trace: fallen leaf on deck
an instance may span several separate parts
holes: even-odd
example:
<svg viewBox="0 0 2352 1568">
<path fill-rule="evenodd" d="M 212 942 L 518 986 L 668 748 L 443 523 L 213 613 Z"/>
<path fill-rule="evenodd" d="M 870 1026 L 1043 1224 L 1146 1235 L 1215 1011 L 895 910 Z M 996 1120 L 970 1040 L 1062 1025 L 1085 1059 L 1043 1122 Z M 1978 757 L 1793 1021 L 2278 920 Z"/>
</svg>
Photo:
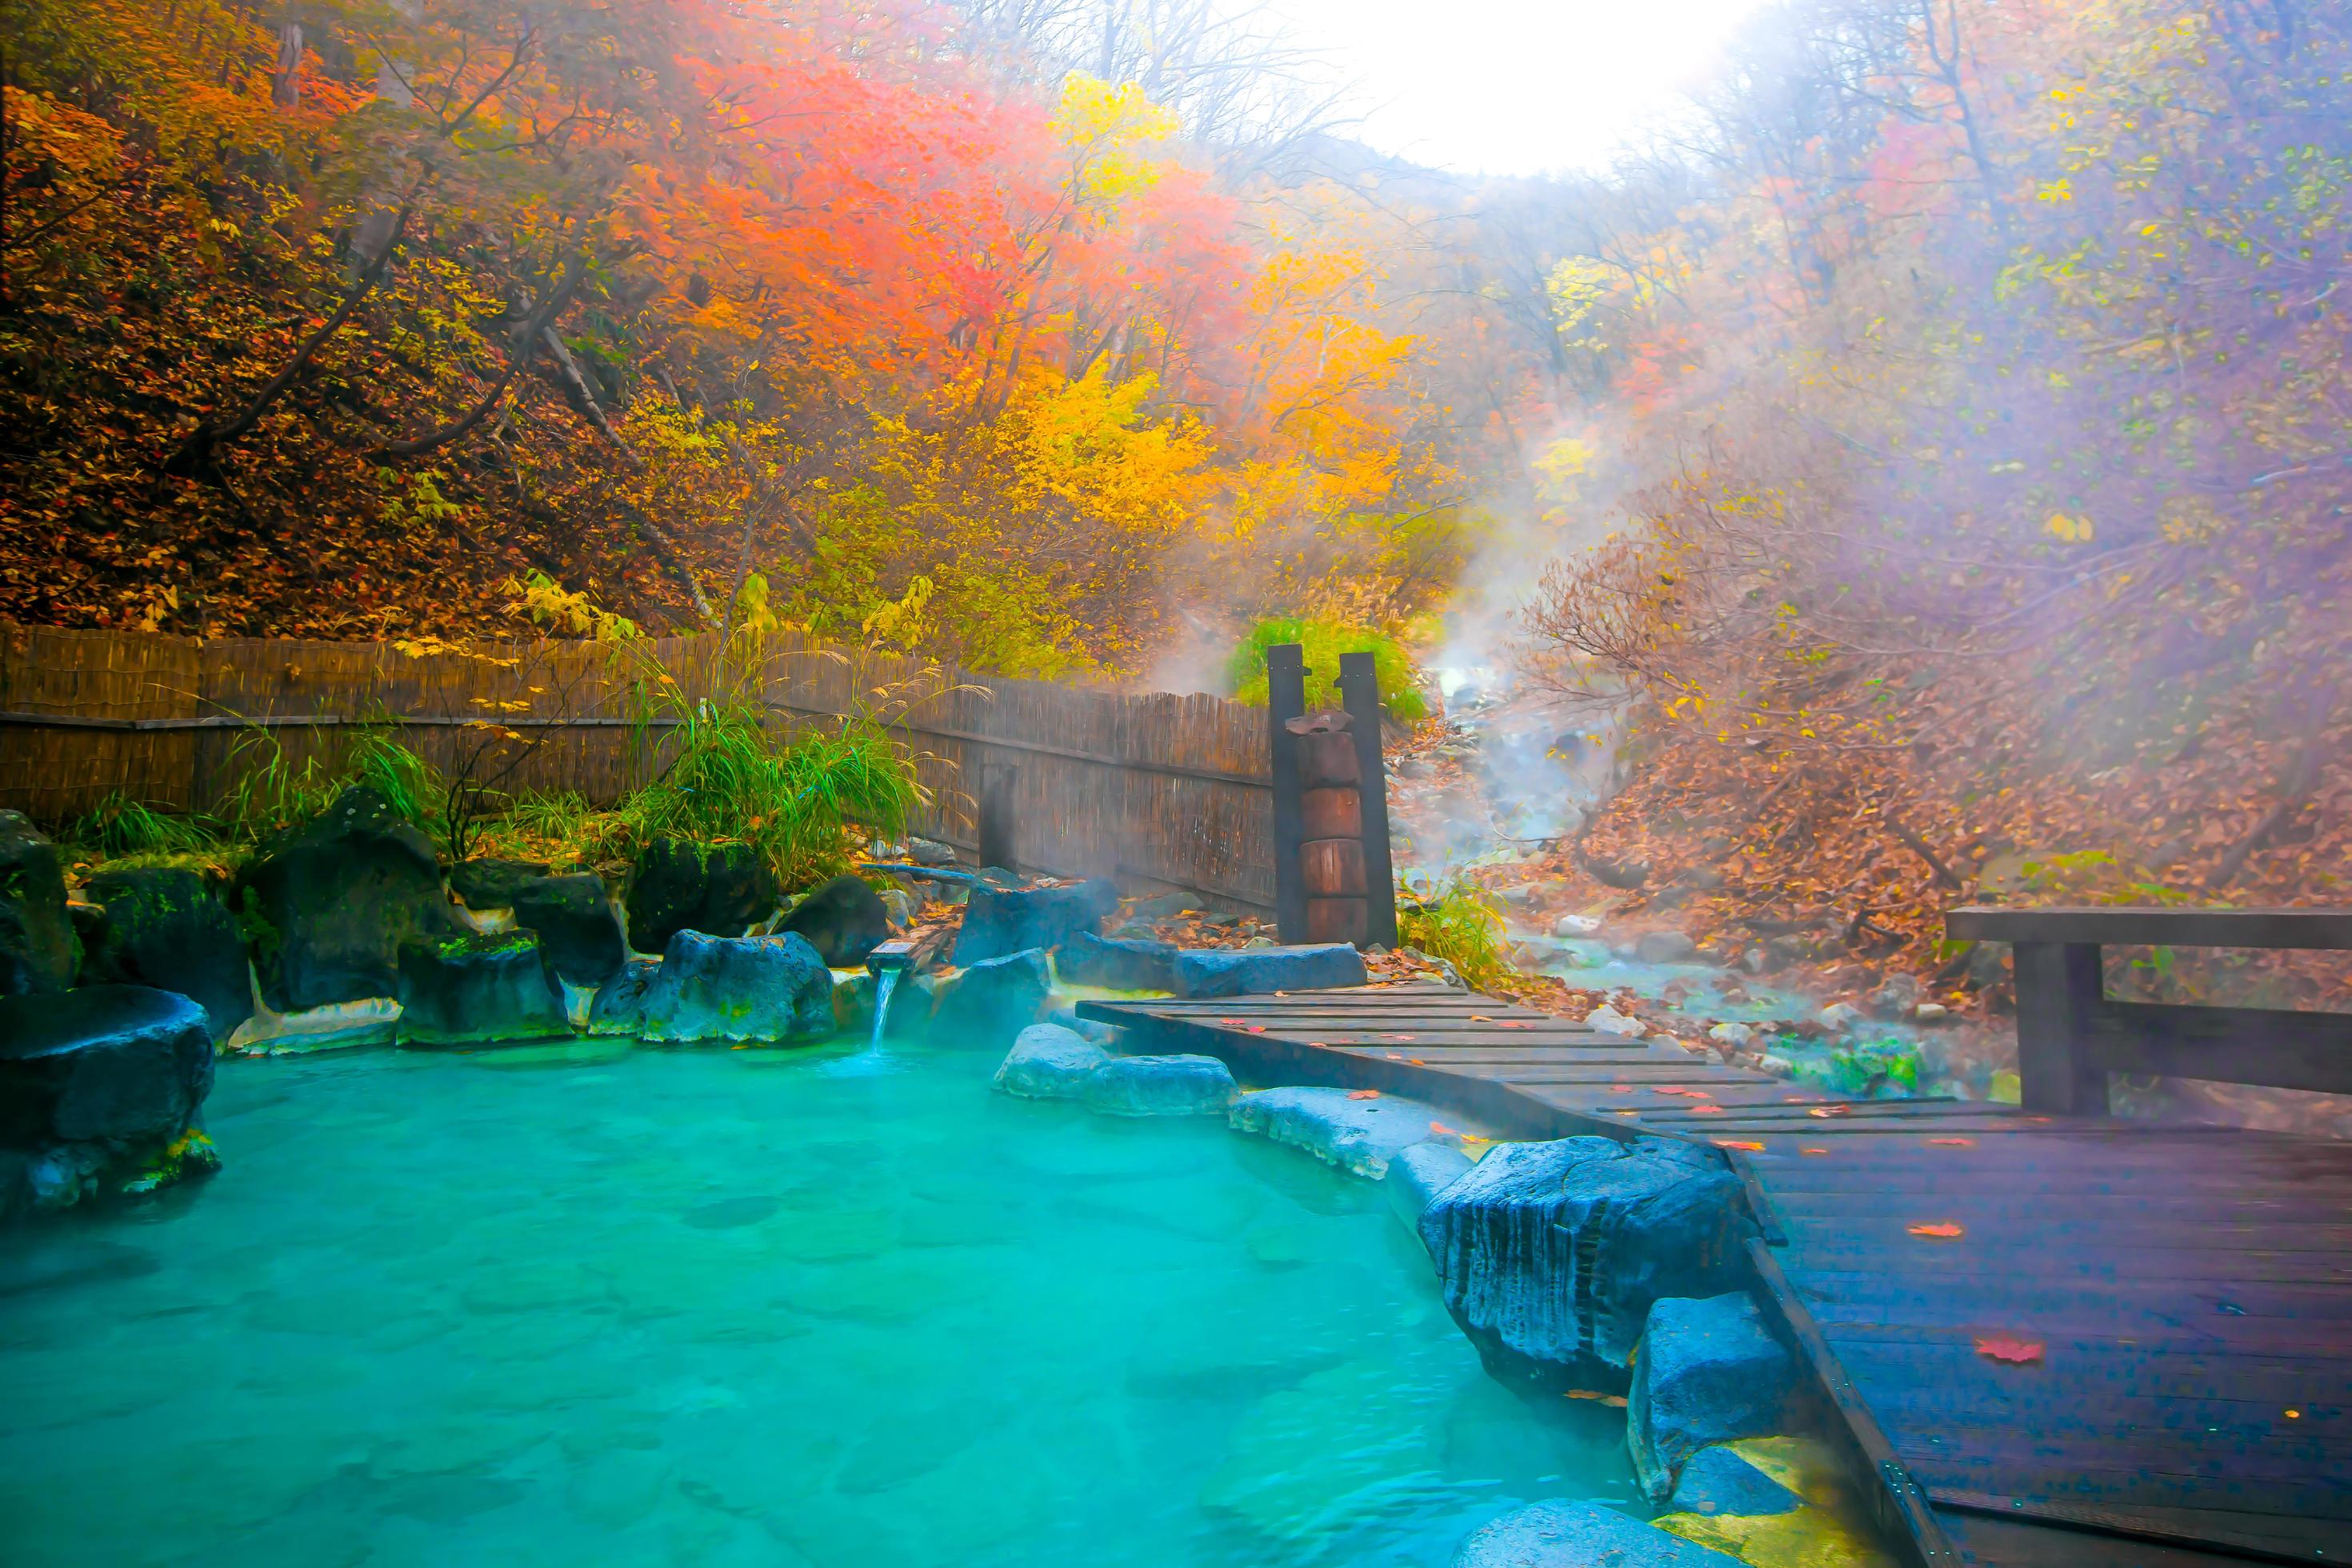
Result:
<svg viewBox="0 0 2352 1568">
<path fill-rule="evenodd" d="M 1965 1234 L 1963 1226 L 1951 1222 L 1935 1222 L 1907 1226 L 1909 1234 L 1919 1237 L 1942 1239 L 1956 1238 Z"/>
<path fill-rule="evenodd" d="M 1254 1033 L 1266 1033 L 1266 1026 L 1259 1025 L 1247 1026 L 1247 1032 Z"/>
<path fill-rule="evenodd" d="M 1752 1152 L 1762 1152 L 1766 1147 L 1761 1142 L 1717 1139 L 1712 1141 L 1717 1146 L 1727 1149 Z"/>
<path fill-rule="evenodd" d="M 1975 1349 L 1979 1354 L 1998 1362 L 2020 1364 L 2042 1362 L 2045 1347 L 2042 1342 L 2004 1336 L 1987 1336 L 1975 1339 Z"/>
<path fill-rule="evenodd" d="M 1715 1114 L 1727 1114 L 1727 1107 L 1710 1103 L 1701 1103 L 1690 1108 L 1691 1113 L 1697 1114 L 1710 1113 Z"/>
<path fill-rule="evenodd" d="M 1814 1118 L 1828 1119 L 1843 1117 L 1850 1114 L 1852 1108 L 1843 1104 L 1829 1104 L 1814 1107 L 1809 1110 L 1808 1115 Z"/>
<path fill-rule="evenodd" d="M 1802 1147 L 1800 1152 L 1801 1155 L 1817 1156 L 1825 1156 L 1831 1154 L 1831 1150 L 1825 1147 Z"/>
<path fill-rule="evenodd" d="M 1934 1137 L 1926 1140 L 1930 1145 L 1958 1147 L 1973 1147 L 1974 1139 L 1964 1137 Z"/>
<path fill-rule="evenodd" d="M 1349 1091 L 1346 1097 L 1352 1100 L 1367 1100 L 1380 1098 L 1381 1090 L 1366 1089 Z"/>
</svg>

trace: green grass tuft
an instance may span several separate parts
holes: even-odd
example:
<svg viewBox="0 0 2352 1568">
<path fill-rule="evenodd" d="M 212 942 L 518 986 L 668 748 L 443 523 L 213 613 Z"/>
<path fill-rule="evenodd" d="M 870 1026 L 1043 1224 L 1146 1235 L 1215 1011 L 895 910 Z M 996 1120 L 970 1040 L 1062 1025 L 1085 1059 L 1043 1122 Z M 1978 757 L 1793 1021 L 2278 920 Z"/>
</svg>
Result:
<svg viewBox="0 0 2352 1568">
<path fill-rule="evenodd" d="M 1508 972 L 1504 952 L 1504 921 L 1501 912 L 1476 884 L 1458 879 L 1442 887 L 1400 884 L 1398 899 L 1399 944 L 1451 963 L 1465 981 L 1476 987 L 1489 984 Z"/>
</svg>

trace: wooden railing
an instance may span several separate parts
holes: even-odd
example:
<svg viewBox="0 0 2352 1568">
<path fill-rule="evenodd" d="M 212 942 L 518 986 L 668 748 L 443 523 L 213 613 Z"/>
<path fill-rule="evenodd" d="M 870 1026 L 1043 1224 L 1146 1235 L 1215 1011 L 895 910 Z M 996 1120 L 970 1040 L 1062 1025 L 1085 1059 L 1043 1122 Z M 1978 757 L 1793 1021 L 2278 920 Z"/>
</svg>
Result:
<svg viewBox="0 0 2352 1568">
<path fill-rule="evenodd" d="M 2026 909 L 1979 908 L 1954 910 L 1946 918 L 1950 940 L 2003 942 L 2013 945 L 2021 1104 L 2030 1110 L 2099 1114 L 2108 1108 L 2108 1074 L 2124 1072 L 2330 1092 L 2352 1092 L 2352 1014 L 2116 1001 L 2105 995 L 2102 949 L 2121 945 L 2352 951 L 2352 911 L 2301 909 L 2211 910 L 2099 907 Z"/>
</svg>

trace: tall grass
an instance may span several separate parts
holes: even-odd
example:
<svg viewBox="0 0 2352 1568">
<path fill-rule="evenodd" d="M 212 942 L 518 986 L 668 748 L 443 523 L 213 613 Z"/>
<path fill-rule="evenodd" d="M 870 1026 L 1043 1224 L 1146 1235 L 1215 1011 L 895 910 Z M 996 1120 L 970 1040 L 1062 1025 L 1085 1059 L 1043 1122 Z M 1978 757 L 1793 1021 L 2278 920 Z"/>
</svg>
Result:
<svg viewBox="0 0 2352 1568">
<path fill-rule="evenodd" d="M 1412 723 L 1426 716 L 1428 710 L 1412 658 L 1396 639 L 1374 630 L 1326 620 L 1275 616 L 1255 622 L 1227 662 L 1226 676 L 1237 700 L 1264 707 L 1268 700 L 1267 650 L 1288 642 L 1301 645 L 1307 669 L 1307 705 L 1309 710 L 1339 706 L 1342 700 L 1337 685 L 1339 658 L 1343 653 L 1370 652 L 1381 694 L 1383 712 L 1401 722 Z"/>
<path fill-rule="evenodd" d="M 94 858 L 107 860 L 215 856 L 223 847 L 219 833 L 205 817 L 160 812 L 117 791 L 110 793 L 94 810 L 77 820 L 67 832 L 69 840 Z"/>
<path fill-rule="evenodd" d="M 1509 970 L 1503 951 L 1504 923 L 1502 914 L 1476 884 L 1459 879 L 1444 885 L 1400 883 L 1398 900 L 1399 944 L 1451 963 L 1464 979 L 1475 987 L 1490 984 Z"/>
<path fill-rule="evenodd" d="M 638 844 L 662 836 L 753 845 L 786 888 L 802 886 L 844 870 L 850 863 L 854 828 L 879 837 L 902 834 L 911 813 L 926 800 L 910 758 L 877 721 L 854 716 L 791 735 L 771 723 L 767 708 L 752 699 L 757 681 L 743 679 L 709 698 L 689 698 L 675 679 L 663 671 L 643 684 L 642 740 L 660 763 L 652 782 L 624 802 L 614 813 Z"/>
</svg>

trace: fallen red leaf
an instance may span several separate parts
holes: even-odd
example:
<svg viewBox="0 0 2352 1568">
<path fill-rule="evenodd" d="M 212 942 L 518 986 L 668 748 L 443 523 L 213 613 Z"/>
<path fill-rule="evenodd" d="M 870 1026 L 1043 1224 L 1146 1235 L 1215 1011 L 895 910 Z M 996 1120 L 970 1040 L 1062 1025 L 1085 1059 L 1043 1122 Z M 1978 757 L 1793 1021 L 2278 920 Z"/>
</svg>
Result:
<svg viewBox="0 0 2352 1568">
<path fill-rule="evenodd" d="M 1957 1238 L 1965 1234 L 1963 1226 L 1951 1222 L 1934 1222 L 1911 1226 L 1907 1227 L 1909 1234 L 1924 1237 L 1942 1239 Z"/>
<path fill-rule="evenodd" d="M 2021 1364 L 2042 1362 L 2046 1346 L 2042 1342 L 2006 1336 L 1995 1335 L 1977 1338 L 1974 1342 L 1977 1353 L 1998 1362 Z"/>
<path fill-rule="evenodd" d="M 1429 1124 L 1429 1130 L 1434 1136 L 1455 1136 L 1454 1131 L 1435 1121 L 1432 1121 Z"/>
<path fill-rule="evenodd" d="M 1366 1089 L 1349 1091 L 1346 1097 L 1352 1100 L 1366 1100 L 1379 1099 L 1381 1092 L 1376 1089 Z"/>
<path fill-rule="evenodd" d="M 1964 1137 L 1936 1137 L 1926 1140 L 1931 1145 L 1957 1147 L 1973 1147 L 1974 1139 Z"/>
<path fill-rule="evenodd" d="M 1427 1065 L 1424 1058 L 1406 1058 L 1411 1065 Z"/>
<path fill-rule="evenodd" d="M 1801 1154 L 1810 1156 L 1827 1156 L 1832 1152 L 1825 1147 L 1801 1147 L 1800 1151 Z"/>
<path fill-rule="evenodd" d="M 1727 1149 L 1753 1152 L 1762 1152 L 1766 1146 L 1760 1142 L 1717 1139 L 1712 1141 L 1717 1146 Z"/>
<path fill-rule="evenodd" d="M 1811 1108 L 1808 1111 L 1809 1116 L 1819 1119 L 1830 1119 L 1844 1117 L 1851 1113 L 1851 1107 L 1841 1103 L 1833 1103 Z"/>
</svg>

